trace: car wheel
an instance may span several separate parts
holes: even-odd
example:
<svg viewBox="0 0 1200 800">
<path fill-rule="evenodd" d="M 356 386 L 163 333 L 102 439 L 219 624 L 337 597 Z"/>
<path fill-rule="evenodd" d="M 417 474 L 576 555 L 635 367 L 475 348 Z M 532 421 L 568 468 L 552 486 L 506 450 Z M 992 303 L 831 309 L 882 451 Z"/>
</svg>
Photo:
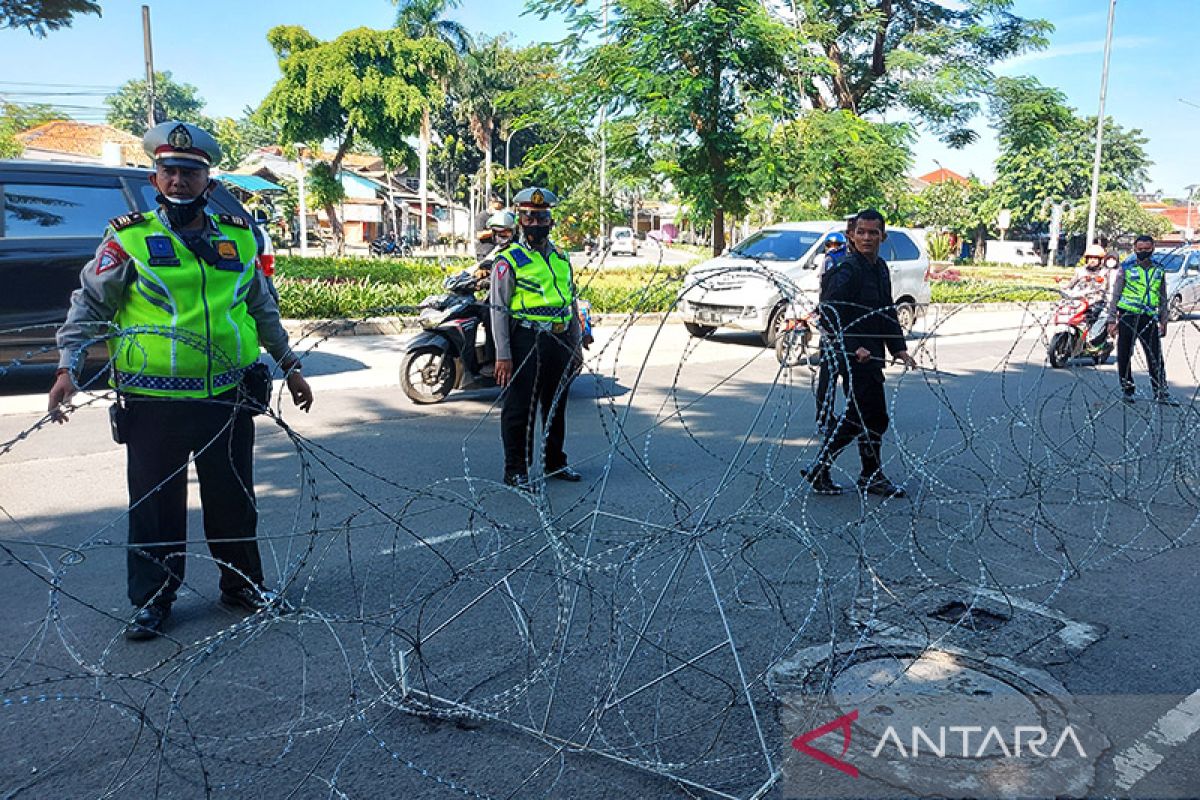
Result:
<svg viewBox="0 0 1200 800">
<path fill-rule="evenodd" d="M 691 336 L 702 339 L 710 336 L 716 331 L 716 327 L 694 323 L 686 322 L 684 325 L 686 330 Z"/>
<path fill-rule="evenodd" d="M 1173 322 L 1182 319 L 1184 315 L 1183 308 L 1183 301 L 1181 295 L 1177 294 L 1170 299 L 1168 307 L 1168 320 Z"/>
<path fill-rule="evenodd" d="M 456 361 L 440 347 L 433 345 L 425 345 L 414 348 L 407 354 L 400 368 L 400 379 L 402 390 L 416 404 L 430 404 L 440 402 L 446 398 L 454 386 L 456 375 Z"/>
<path fill-rule="evenodd" d="M 779 306 L 772 312 L 766 329 L 760 335 L 762 339 L 764 346 L 768 348 L 774 348 L 779 338 L 784 332 L 785 315 L 783 306 Z"/>
<path fill-rule="evenodd" d="M 916 318 L 916 310 L 913 304 L 905 302 L 901 302 L 896 307 L 896 312 L 899 323 L 904 335 L 906 336 L 910 335 L 915 324 Z"/>
</svg>

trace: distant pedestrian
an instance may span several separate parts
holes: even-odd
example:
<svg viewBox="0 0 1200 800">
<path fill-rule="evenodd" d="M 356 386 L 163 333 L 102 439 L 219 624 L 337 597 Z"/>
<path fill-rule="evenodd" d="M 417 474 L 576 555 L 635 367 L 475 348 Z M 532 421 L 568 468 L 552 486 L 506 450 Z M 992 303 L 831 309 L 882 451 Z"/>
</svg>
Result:
<svg viewBox="0 0 1200 800">
<path fill-rule="evenodd" d="M 884 218 L 877 210 L 869 209 L 858 214 L 852 238 L 856 251 L 831 270 L 824 278 L 820 310 L 823 330 L 828 334 L 838 375 L 848 387 L 846 410 L 827 434 L 814 464 L 803 472 L 817 494 L 840 495 L 844 490 L 833 481 L 830 472 L 833 462 L 844 448 L 857 438 L 861 463 L 858 487 L 862 492 L 891 497 L 903 497 L 907 492 L 887 479 L 882 470 L 882 438 L 889 425 L 884 388 L 885 350 L 911 368 L 917 364 L 907 350 L 904 335 L 896 314 L 888 266 L 877 254 L 887 235 Z"/>
<path fill-rule="evenodd" d="M 1154 260 L 1154 239 L 1147 234 L 1136 237 L 1134 246 L 1135 258 L 1121 267 L 1115 274 L 1108 309 L 1109 335 L 1117 334 L 1117 355 L 1118 373 L 1123 400 L 1131 404 L 1134 399 L 1134 385 L 1131 372 L 1131 361 L 1134 338 L 1140 341 L 1148 364 L 1153 395 L 1157 402 L 1167 405 L 1179 405 L 1168 393 L 1163 356 L 1160 339 L 1166 336 L 1168 320 L 1168 300 L 1165 283 L 1165 272 L 1162 266 Z"/>
<path fill-rule="evenodd" d="M 493 238 L 493 232 L 488 223 L 495 214 L 504 210 L 504 203 L 498 195 L 493 195 L 490 200 L 488 209 L 480 212 L 476 217 L 475 223 L 476 239 L 474 246 L 476 260 L 480 261 L 487 257 L 497 245 Z"/>
</svg>

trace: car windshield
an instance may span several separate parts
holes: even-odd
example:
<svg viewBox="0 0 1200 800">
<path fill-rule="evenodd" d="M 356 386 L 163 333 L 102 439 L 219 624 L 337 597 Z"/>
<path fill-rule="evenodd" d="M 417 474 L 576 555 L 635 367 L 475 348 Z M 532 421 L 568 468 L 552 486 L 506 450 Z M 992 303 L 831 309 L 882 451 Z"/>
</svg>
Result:
<svg viewBox="0 0 1200 800">
<path fill-rule="evenodd" d="M 812 231 L 778 230 L 762 230 L 752 235 L 730 250 L 730 255 L 767 261 L 797 261 L 818 241 L 824 237 L 823 233 Z"/>
</svg>

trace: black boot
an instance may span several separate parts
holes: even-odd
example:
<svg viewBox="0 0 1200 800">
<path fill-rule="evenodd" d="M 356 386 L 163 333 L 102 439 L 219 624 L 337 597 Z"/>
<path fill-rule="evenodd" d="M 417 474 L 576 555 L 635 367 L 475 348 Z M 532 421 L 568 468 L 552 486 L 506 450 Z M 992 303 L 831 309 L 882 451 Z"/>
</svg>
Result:
<svg viewBox="0 0 1200 800">
<path fill-rule="evenodd" d="M 801 473 L 810 483 L 814 494 L 826 496 L 836 496 L 844 493 L 844 488 L 834 482 L 831 477 L 829 464 L 817 463 L 811 467 L 802 469 Z"/>
</svg>

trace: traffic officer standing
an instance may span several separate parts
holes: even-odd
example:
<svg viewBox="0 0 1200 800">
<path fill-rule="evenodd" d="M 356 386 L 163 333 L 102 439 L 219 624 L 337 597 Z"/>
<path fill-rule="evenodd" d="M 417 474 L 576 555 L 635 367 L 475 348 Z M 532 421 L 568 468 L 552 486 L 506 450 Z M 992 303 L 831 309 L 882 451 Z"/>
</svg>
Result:
<svg viewBox="0 0 1200 800">
<path fill-rule="evenodd" d="M 1179 405 L 1168 393 L 1160 339 L 1167 335 L 1168 299 L 1165 284 L 1165 272 L 1161 265 L 1154 261 L 1154 239 L 1147 234 L 1136 237 L 1134 247 L 1135 259 L 1122 266 L 1114 276 L 1107 314 L 1109 335 L 1117 334 L 1117 354 L 1118 372 L 1123 400 L 1132 404 L 1134 397 L 1134 385 L 1131 374 L 1131 360 L 1134 338 L 1140 341 L 1148 364 L 1154 397 L 1157 402 L 1167 405 Z"/>
<path fill-rule="evenodd" d="M 840 377 L 848 387 L 847 408 L 833 428 L 827 433 L 816 462 L 803 473 L 818 494 L 835 495 L 844 491 L 831 478 L 830 469 L 838 454 L 857 437 L 862 471 L 857 485 L 862 492 L 892 497 L 904 497 L 905 490 L 889 481 L 882 471 L 881 443 L 889 423 L 883 386 L 884 350 L 911 367 L 917 364 L 907 351 L 902 329 L 897 318 L 888 267 L 878 256 L 880 245 L 886 238 L 885 221 L 878 211 L 871 209 L 858 214 L 853 237 L 855 251 L 824 277 L 821 312 L 823 330 L 828 332 Z"/>
<path fill-rule="evenodd" d="M 64 407 L 76 390 L 73 372 L 82 360 L 80 351 L 90 342 L 105 338 L 118 401 L 113 410 L 114 437 L 127 446 L 129 504 L 128 597 L 137 611 L 125 631 L 130 640 L 158 637 L 186 574 L 187 464 L 194 460 L 199 483 L 205 535 L 220 572 L 221 602 L 249 612 L 288 604 L 266 587 L 256 538 L 257 510 L 253 484 L 254 422 L 245 400 L 250 381 L 259 377 L 257 394 L 265 394 L 270 380 L 255 367 L 262 344 L 287 373 L 286 383 L 295 403 L 307 412 L 314 398 L 288 341 L 269 282 L 256 266 L 262 248 L 261 233 L 244 218 L 204 211 L 213 184 L 208 171 L 221 155 L 214 137 L 194 125 L 171 121 L 153 127 L 144 135 L 143 146 L 156 165 L 149 181 L 158 192 L 159 207 L 154 212 L 128 214 L 112 219 L 94 258 L 85 265 L 66 320 L 58 334 L 59 370 L 49 394 L 49 412 L 59 422 L 67 421 Z"/>
<path fill-rule="evenodd" d="M 523 238 L 501 251 L 494 260 L 490 293 L 491 319 L 496 348 L 495 379 L 505 390 L 500 424 L 505 458 L 504 483 L 527 491 L 532 488 L 529 476 L 534 450 L 535 411 L 540 411 L 544 434 L 543 466 L 547 477 L 576 483 L 583 477 L 569 466 L 563 449 L 568 388 L 579 367 L 583 342 L 570 260 L 548 239 L 553 223 L 551 209 L 558 201 L 550 190 L 530 187 L 513 197 Z"/>
</svg>

